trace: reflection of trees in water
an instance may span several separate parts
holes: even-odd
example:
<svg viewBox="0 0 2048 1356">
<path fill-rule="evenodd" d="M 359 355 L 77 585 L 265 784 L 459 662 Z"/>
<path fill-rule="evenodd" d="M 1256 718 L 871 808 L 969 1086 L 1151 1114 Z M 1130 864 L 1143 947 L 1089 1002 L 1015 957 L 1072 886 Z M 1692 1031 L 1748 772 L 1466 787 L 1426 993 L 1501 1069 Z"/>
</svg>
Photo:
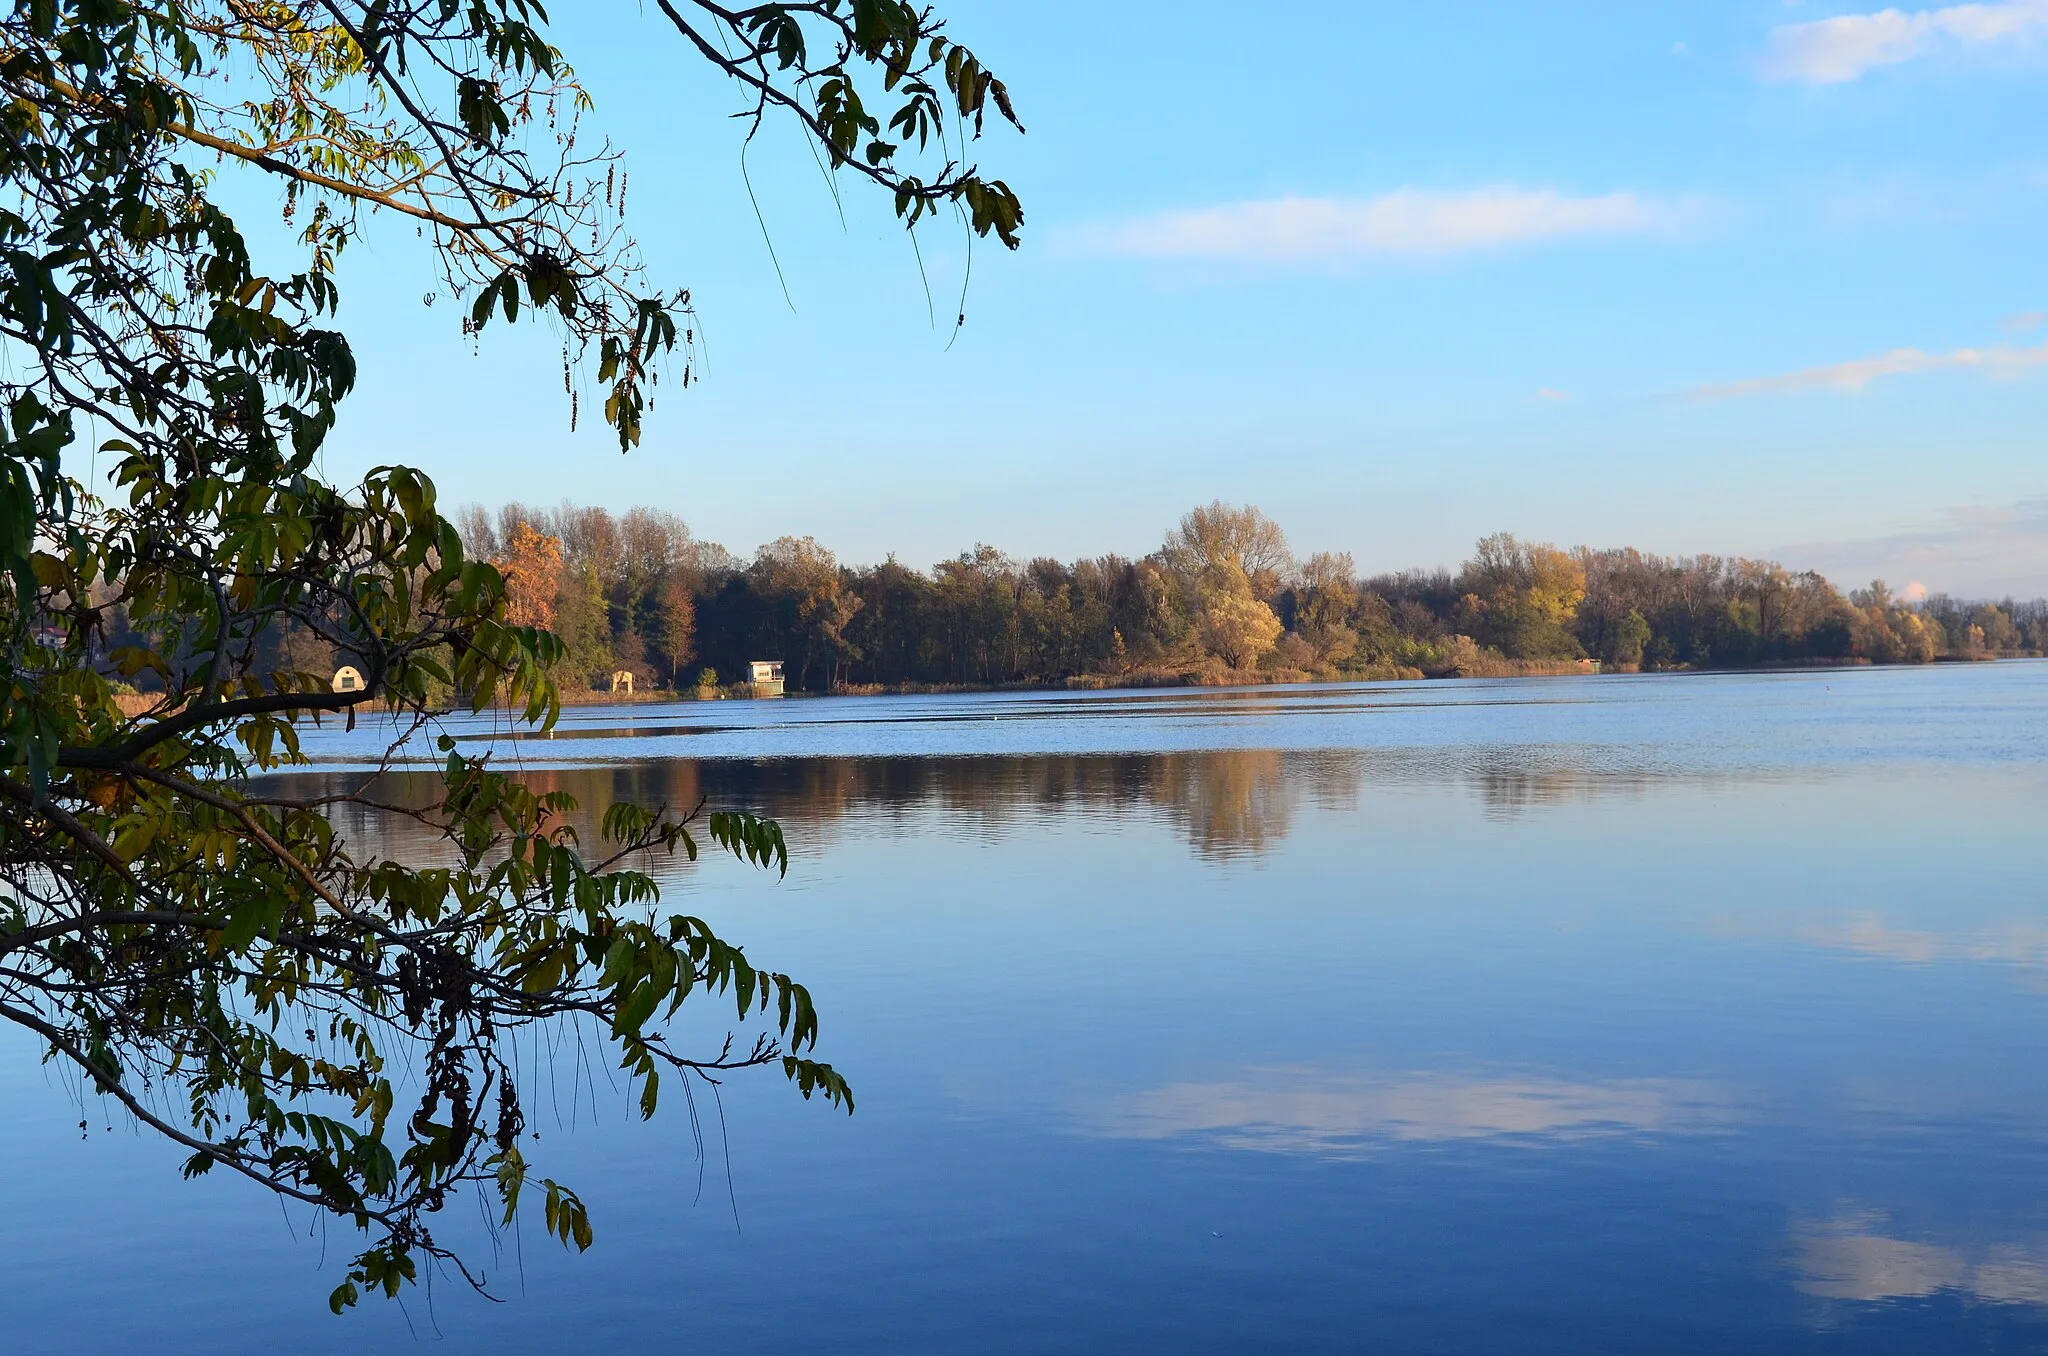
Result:
<svg viewBox="0 0 2048 1356">
<path fill-rule="evenodd" d="M 1217 858 L 1260 854 L 1286 837 L 1305 792 L 1303 780 L 1315 774 L 1316 760 L 1289 757 L 1273 751 L 1232 751 L 1162 758 L 1151 798 L 1187 836 L 1191 845 L 1204 856 Z M 1354 795 L 1358 779 L 1353 771 L 1350 781 Z"/>
<path fill-rule="evenodd" d="M 709 806 L 771 814 L 798 836 L 832 827 L 896 829 L 935 813 L 998 837 L 1022 820 L 1073 812 L 1089 815 L 1157 814 L 1169 821 L 1205 856 L 1221 858 L 1263 852 L 1286 837 L 1302 804 L 1347 805 L 1354 803 L 1364 770 L 1356 758 L 1268 751 L 1204 751 L 1172 754 L 977 758 L 837 758 L 746 761 L 667 759 L 530 770 L 524 777 L 536 791 L 566 791 L 578 799 L 578 823 L 588 842 L 603 808 L 619 799 L 681 811 L 708 800 Z M 439 846 L 424 830 L 339 805 L 332 817 L 345 838 L 385 854 L 419 858 Z M 429 784 L 425 778 L 399 770 L 378 781 L 374 792 L 383 800 L 418 805 Z M 342 774 L 294 774 L 276 780 L 298 793 L 362 781 Z"/>
<path fill-rule="evenodd" d="M 715 808 L 752 810 L 782 820 L 798 838 L 822 839 L 825 831 L 908 833 L 923 819 L 940 815 L 962 830 L 999 838 L 1049 814 L 1156 816 L 1173 825 L 1198 854 L 1215 859 L 1262 854 L 1289 837 L 1303 807 L 1351 808 L 1367 783 L 1412 788 L 1462 786 L 1477 794 L 1490 817 L 1506 816 L 1613 795 L 1641 795 L 1659 779 L 1643 770 L 1601 766 L 1598 759 L 1560 750 L 1495 750 L 1477 757 L 1448 750 L 1310 751 L 1218 750 L 1160 754 L 915 758 L 812 758 L 753 761 L 670 758 L 534 769 L 524 774 L 537 791 L 569 791 L 580 803 L 578 821 L 589 843 L 605 806 L 622 799 L 681 812 L 704 802 Z M 383 822 L 344 805 L 334 815 L 343 836 L 394 856 L 419 857 L 440 848 L 422 829 Z M 377 783 L 379 796 L 415 804 L 428 782 L 398 771 Z M 294 792 L 362 780 L 341 774 L 292 774 Z"/>
<path fill-rule="evenodd" d="M 1582 804 L 1613 796 L 1640 796 L 1651 784 L 1651 778 L 1641 773 L 1596 773 L 1581 769 L 1487 768 L 1470 778 L 1491 818 L 1512 818 L 1535 809 L 1571 804 Z"/>
</svg>

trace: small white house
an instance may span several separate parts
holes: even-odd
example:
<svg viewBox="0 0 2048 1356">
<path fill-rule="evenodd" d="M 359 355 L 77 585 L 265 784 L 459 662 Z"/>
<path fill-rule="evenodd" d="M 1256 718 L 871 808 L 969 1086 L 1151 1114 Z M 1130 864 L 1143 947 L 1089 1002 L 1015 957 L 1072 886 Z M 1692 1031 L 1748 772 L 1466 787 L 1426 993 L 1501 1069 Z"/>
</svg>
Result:
<svg viewBox="0 0 2048 1356">
<path fill-rule="evenodd" d="M 364 690 L 365 685 L 363 676 L 355 666 L 344 665 L 335 672 L 331 684 L 332 690 L 336 692 L 352 692 Z"/>
<path fill-rule="evenodd" d="M 784 695 L 784 664 L 780 661 L 752 661 L 749 666 L 751 684 L 756 697 L 779 697 Z"/>
</svg>

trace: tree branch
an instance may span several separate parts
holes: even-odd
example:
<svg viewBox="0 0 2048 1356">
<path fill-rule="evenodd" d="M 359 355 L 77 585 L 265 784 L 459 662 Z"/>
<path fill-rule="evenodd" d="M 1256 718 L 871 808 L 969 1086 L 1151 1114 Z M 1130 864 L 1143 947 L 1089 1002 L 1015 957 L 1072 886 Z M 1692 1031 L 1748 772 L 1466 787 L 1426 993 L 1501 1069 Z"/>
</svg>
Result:
<svg viewBox="0 0 2048 1356">
<path fill-rule="evenodd" d="M 143 753 L 165 741 L 207 725 L 244 716 L 282 712 L 329 712 L 346 710 L 376 697 L 373 683 L 353 692 L 315 693 L 281 693 L 268 696 L 237 699 L 208 706 L 198 706 L 161 721 L 114 748 L 76 747 L 61 749 L 55 764 L 60 767 L 117 771 L 128 768 Z"/>
</svg>

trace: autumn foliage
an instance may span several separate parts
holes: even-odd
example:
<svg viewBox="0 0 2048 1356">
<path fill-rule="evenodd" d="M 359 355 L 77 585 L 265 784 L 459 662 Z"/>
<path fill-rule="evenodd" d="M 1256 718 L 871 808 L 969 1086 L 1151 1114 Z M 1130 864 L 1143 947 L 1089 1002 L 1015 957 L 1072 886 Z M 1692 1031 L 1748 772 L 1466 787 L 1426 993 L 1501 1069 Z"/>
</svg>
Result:
<svg viewBox="0 0 2048 1356">
<path fill-rule="evenodd" d="M 561 540 L 543 534 L 523 520 L 515 526 L 501 556 L 496 561 L 505 577 L 508 623 L 551 630 L 556 620 L 556 599 L 560 586 L 562 566 Z"/>
<path fill-rule="evenodd" d="M 1912 662 L 2048 649 L 2048 604 L 1902 600 L 1880 584 L 1845 595 L 1820 575 L 1744 558 L 1655 556 L 1632 550 L 1565 549 L 1500 532 L 1482 539 L 1459 568 L 1362 577 L 1348 553 L 1295 555 L 1281 526 L 1255 508 L 1215 502 L 1189 511 L 1150 556 L 1020 561 L 984 544 L 922 571 L 894 561 L 853 568 L 811 536 L 780 536 L 747 558 L 693 537 L 678 517 L 640 508 L 618 515 L 597 508 L 470 510 L 461 517 L 471 548 L 496 558 L 546 606 L 545 569 L 554 568 L 555 629 L 569 642 L 568 681 L 600 684 L 615 668 L 633 668 L 653 685 L 693 689 L 703 667 L 733 682 L 751 659 L 780 659 L 797 691 L 899 684 L 1097 683 L 1546 672 L 1591 667 L 1678 669 L 1783 663 Z"/>
</svg>

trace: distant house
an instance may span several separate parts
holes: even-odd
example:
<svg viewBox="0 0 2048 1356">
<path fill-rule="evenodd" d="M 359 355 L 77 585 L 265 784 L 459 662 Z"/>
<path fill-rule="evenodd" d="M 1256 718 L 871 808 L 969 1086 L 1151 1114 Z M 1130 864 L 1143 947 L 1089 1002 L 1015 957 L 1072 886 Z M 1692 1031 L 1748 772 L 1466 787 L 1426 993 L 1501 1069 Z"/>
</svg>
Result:
<svg viewBox="0 0 2048 1356">
<path fill-rule="evenodd" d="M 624 693 L 629 695 L 634 692 L 634 674 L 629 670 L 621 669 L 612 673 L 610 679 L 610 690 L 614 693 Z"/>
<path fill-rule="evenodd" d="M 780 661 L 752 661 L 749 666 L 751 684 L 756 697 L 779 697 L 784 695 L 784 664 Z"/>
<path fill-rule="evenodd" d="M 355 666 L 344 665 L 335 672 L 331 685 L 333 692 L 352 692 L 364 690 L 365 685 L 363 676 Z"/>
</svg>

